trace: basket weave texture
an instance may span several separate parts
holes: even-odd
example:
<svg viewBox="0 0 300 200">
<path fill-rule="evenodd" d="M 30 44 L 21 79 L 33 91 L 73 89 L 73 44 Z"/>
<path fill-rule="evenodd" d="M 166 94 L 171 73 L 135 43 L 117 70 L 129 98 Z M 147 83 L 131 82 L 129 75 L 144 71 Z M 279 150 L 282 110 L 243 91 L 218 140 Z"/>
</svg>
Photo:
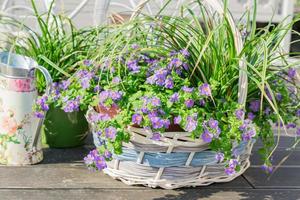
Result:
<svg viewBox="0 0 300 200">
<path fill-rule="evenodd" d="M 216 159 L 216 152 L 210 150 L 209 145 L 200 139 L 193 140 L 189 137 L 190 133 L 186 132 L 167 132 L 157 141 L 150 139 L 153 135 L 150 130 L 146 131 L 142 128 L 128 127 L 127 130 L 131 135 L 130 143 L 123 143 L 123 153 L 120 155 L 113 155 L 113 160 L 108 162 L 108 166 L 104 171 L 104 173 L 129 185 L 144 185 L 150 187 L 160 187 L 166 189 L 174 189 L 182 187 L 197 186 L 203 186 L 219 182 L 228 182 L 234 179 L 243 173 L 251 165 L 249 160 L 254 141 L 248 142 L 243 142 L 235 147 L 234 151 L 240 163 L 240 171 L 233 175 L 227 175 L 224 170 L 226 163 L 219 163 Z M 101 147 L 100 139 L 97 133 L 95 124 L 90 123 L 93 134 L 94 143 L 96 147 Z M 88 114 L 96 111 L 89 109 Z"/>
<path fill-rule="evenodd" d="M 243 173 L 251 165 L 249 160 L 254 141 L 246 142 L 237 145 L 234 150 L 240 165 L 240 169 L 235 175 L 227 175 L 224 170 L 226 163 L 218 163 L 216 159 L 216 152 L 210 150 L 209 145 L 200 138 L 194 140 L 190 138 L 191 133 L 185 132 L 167 132 L 162 135 L 159 141 L 152 140 L 153 133 L 149 130 L 132 127 L 127 127 L 127 132 L 131 134 L 130 143 L 123 143 L 123 153 L 120 155 L 114 155 L 112 161 L 108 163 L 108 167 L 104 171 L 104 173 L 129 185 L 143 185 L 151 187 L 159 187 L 167 189 L 173 189 L 182 187 L 199 186 L 205 186 L 213 183 L 222 182 L 228 182 L 234 179 Z M 218 0 L 202 0 L 203 5 L 210 10 L 213 10 L 221 16 L 226 18 L 230 25 L 234 36 L 237 53 L 241 52 L 243 45 L 241 36 L 235 25 L 234 21 L 228 13 L 224 13 L 224 8 Z M 246 70 L 246 66 L 242 58 L 240 61 L 239 88 L 239 97 L 238 102 L 244 106 L 247 96 L 247 84 L 248 82 Z M 100 146 L 100 139 L 97 134 L 96 124 L 90 123 L 96 147 Z M 143 7 L 150 0 L 145 0 L 144 3 L 140 3 L 133 16 L 137 16 Z M 92 107 L 87 113 L 87 117 L 95 111 Z"/>
</svg>

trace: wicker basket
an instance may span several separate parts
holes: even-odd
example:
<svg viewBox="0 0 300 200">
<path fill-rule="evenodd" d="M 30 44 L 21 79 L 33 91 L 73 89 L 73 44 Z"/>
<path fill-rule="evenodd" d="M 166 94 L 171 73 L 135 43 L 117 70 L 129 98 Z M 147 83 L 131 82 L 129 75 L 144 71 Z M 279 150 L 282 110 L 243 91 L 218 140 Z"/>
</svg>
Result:
<svg viewBox="0 0 300 200">
<path fill-rule="evenodd" d="M 189 137 L 191 133 L 185 132 L 166 132 L 160 139 L 160 141 L 155 141 L 150 138 L 154 135 L 149 131 L 140 128 L 128 127 L 127 130 L 131 135 L 130 143 L 123 143 L 123 155 L 113 155 L 113 161 L 109 162 L 104 172 L 114 178 L 120 180 L 126 184 L 131 185 L 135 185 L 139 184 L 151 187 L 159 187 L 167 189 L 172 189 L 191 186 L 203 186 L 218 182 L 229 182 L 243 173 L 250 165 L 249 159 L 253 145 L 253 141 L 246 143 L 241 143 L 235 147 L 235 152 L 238 156 L 240 164 L 240 171 L 233 175 L 227 175 L 224 170 L 226 163 L 218 163 L 216 159 L 216 152 L 211 151 L 208 144 L 204 142 L 201 138 L 194 140 Z M 242 50 L 243 44 L 240 33 L 238 31 L 232 18 L 228 14 L 224 13 L 224 9 L 218 0 L 202 0 L 203 4 L 214 10 L 222 16 L 226 17 L 230 24 L 235 37 L 235 43 L 238 53 Z M 240 65 L 239 90 L 239 103 L 243 105 L 245 104 L 247 92 L 247 81 L 246 66 L 241 58 Z M 96 133 L 96 125 L 90 122 L 93 133 L 95 146 L 100 146 L 98 135 Z M 87 113 L 87 117 L 95 111 L 92 107 Z M 141 10 L 142 3 L 134 15 Z"/>
</svg>

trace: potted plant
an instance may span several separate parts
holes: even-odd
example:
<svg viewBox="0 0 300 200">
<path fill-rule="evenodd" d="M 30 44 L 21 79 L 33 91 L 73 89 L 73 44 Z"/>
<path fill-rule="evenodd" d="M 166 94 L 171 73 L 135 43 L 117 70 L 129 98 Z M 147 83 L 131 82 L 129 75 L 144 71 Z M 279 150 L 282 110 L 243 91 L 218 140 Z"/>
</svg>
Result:
<svg viewBox="0 0 300 200">
<path fill-rule="evenodd" d="M 87 56 L 90 50 L 97 45 L 97 34 L 102 31 L 98 28 L 94 28 L 83 30 L 77 30 L 74 26 L 71 20 L 59 15 L 52 14 L 53 4 L 53 0 L 48 12 L 44 14 L 40 14 L 37 9 L 34 0 L 32 0 L 32 5 L 39 30 L 34 30 L 19 22 L 14 21 L 10 22 L 16 27 L 26 31 L 26 37 L 19 38 L 11 36 L 11 47 L 16 53 L 28 56 L 36 60 L 39 65 L 43 66 L 48 70 L 52 77 L 54 82 L 53 86 L 55 91 L 64 90 L 68 89 L 68 83 L 63 81 L 74 74 L 77 63 Z M 84 144 L 84 140 L 88 132 L 88 124 L 84 116 L 85 110 L 75 108 L 73 109 L 62 108 L 58 105 L 54 104 L 43 106 L 47 97 L 43 97 L 38 100 L 39 105 L 37 109 L 49 110 L 46 116 L 42 116 L 37 112 L 37 117 L 45 117 L 44 132 L 46 142 L 50 147 L 65 148 L 78 146 Z M 45 82 L 41 74 L 37 73 L 37 88 L 41 94 L 45 87 Z"/>
<path fill-rule="evenodd" d="M 264 169 L 268 172 L 273 171 L 270 159 L 276 147 L 272 127 L 277 122 L 278 128 L 297 128 L 295 123 L 299 117 L 299 96 L 296 92 L 290 93 L 289 89 L 296 90 L 300 87 L 295 84 L 296 72 L 292 65 L 277 67 L 273 65 L 274 61 L 285 61 L 284 56 L 278 54 L 280 40 L 286 32 L 287 26 L 280 25 L 272 30 L 265 28 L 256 33 L 254 24 L 249 33 L 245 28 L 244 39 L 241 38 L 231 19 L 215 1 L 204 1 L 221 13 L 221 19 L 213 20 L 204 6 L 201 25 L 195 13 L 188 9 L 190 17 L 163 16 L 134 18 L 129 23 L 114 27 L 109 36 L 102 44 L 97 56 L 90 66 L 82 65 L 77 72 L 84 77 L 73 79 L 69 86 L 71 90 L 92 73 L 94 78 L 85 89 L 80 90 L 82 96 L 89 96 L 80 104 L 90 108 L 86 116 L 92 127 L 94 142 L 97 148 L 89 153 L 84 160 L 88 167 L 100 170 L 128 184 L 141 184 L 153 187 L 159 186 L 170 189 L 187 186 L 207 185 L 216 182 L 227 182 L 242 174 L 250 165 L 249 159 L 253 143 L 258 139 L 262 140 L 264 146 L 261 151 Z M 299 128 L 294 131 L 299 134 Z M 198 2 L 202 9 L 202 4 Z"/>
</svg>

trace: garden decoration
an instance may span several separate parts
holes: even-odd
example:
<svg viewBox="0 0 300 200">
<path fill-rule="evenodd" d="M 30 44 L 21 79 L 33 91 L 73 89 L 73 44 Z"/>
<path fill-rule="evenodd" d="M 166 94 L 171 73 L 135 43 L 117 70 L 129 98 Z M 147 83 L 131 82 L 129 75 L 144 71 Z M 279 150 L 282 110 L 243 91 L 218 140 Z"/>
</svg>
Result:
<svg viewBox="0 0 300 200">
<path fill-rule="evenodd" d="M 35 75 L 36 69 L 42 72 L 45 77 L 47 84 L 46 94 L 50 94 L 51 76 L 45 68 L 40 66 L 33 60 L 27 57 L 2 51 L 0 54 L 0 131 L 0 163 L 6 165 L 26 165 L 35 164 L 43 160 L 43 156 L 41 142 L 41 128 L 43 123 L 43 119 L 37 119 L 34 115 L 32 108 L 34 103 L 37 98 L 37 93 Z M 41 115 L 45 115 L 45 111 L 38 114 Z M 48 104 L 43 106 L 48 107 Z"/>
</svg>

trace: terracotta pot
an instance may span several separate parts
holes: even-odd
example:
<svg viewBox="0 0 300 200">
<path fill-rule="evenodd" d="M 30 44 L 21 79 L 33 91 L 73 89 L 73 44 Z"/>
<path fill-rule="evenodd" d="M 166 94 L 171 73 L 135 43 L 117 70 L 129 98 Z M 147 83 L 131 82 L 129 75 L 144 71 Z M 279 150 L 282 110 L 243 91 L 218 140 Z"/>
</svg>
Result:
<svg viewBox="0 0 300 200">
<path fill-rule="evenodd" d="M 110 108 L 104 107 L 106 106 L 98 105 L 98 106 L 94 108 L 96 112 L 103 114 L 108 114 L 110 118 L 114 118 L 120 111 L 120 109 L 117 104 L 113 104 Z M 179 125 L 175 124 L 172 123 L 166 131 L 167 132 L 184 132 L 184 131 Z M 132 127 L 138 128 L 142 128 L 139 125 L 135 124 L 133 124 Z"/>
<path fill-rule="evenodd" d="M 96 107 L 95 108 L 96 111 L 101 114 L 108 114 L 110 118 L 114 118 L 120 111 L 120 110 L 117 104 L 113 104 L 110 108 L 108 108 L 102 105 L 99 105 Z"/>
</svg>

